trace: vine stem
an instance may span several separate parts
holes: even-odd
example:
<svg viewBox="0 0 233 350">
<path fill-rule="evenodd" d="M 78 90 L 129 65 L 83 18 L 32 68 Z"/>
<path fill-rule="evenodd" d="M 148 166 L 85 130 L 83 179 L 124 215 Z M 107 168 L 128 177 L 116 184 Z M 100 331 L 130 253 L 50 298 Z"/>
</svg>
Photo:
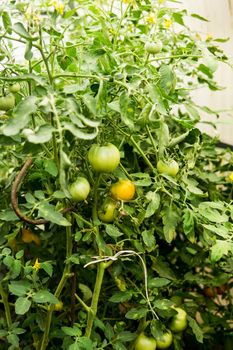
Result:
<svg viewBox="0 0 233 350">
<path fill-rule="evenodd" d="M 86 331 L 85 333 L 86 337 L 90 338 L 91 333 L 93 325 L 93 323 L 97 313 L 99 297 L 103 280 L 106 264 L 102 262 L 99 265 L 98 263 L 96 280 L 93 294 L 91 306 L 89 310 L 88 315 Z"/>
<path fill-rule="evenodd" d="M 42 340 L 40 350 L 45 350 L 47 347 L 49 339 L 49 334 L 51 325 L 53 310 L 54 312 L 54 306 L 50 304 L 47 314 L 45 326 L 45 329 Z M 71 265 L 69 261 L 67 261 L 61 278 L 59 283 L 54 294 L 54 295 L 58 299 L 65 285 L 68 278 L 72 275 L 70 272 Z M 66 261 L 72 254 L 72 235 L 71 226 L 67 226 L 69 227 L 66 227 Z M 71 221 L 71 217 L 68 213 L 67 218 L 70 222 Z"/>
<path fill-rule="evenodd" d="M 141 148 L 138 144 L 134 139 L 132 135 L 131 138 L 130 137 L 132 143 L 141 155 L 145 162 L 154 173 L 155 169 L 153 165 L 147 157 Z"/>
<path fill-rule="evenodd" d="M 1 283 L 0 284 L 0 292 L 2 299 L 3 304 L 5 309 L 6 320 L 8 328 L 9 329 L 10 329 L 12 325 L 12 321 L 11 317 L 9 304 L 8 300 L 8 296 L 6 292 L 5 292 Z"/>
</svg>

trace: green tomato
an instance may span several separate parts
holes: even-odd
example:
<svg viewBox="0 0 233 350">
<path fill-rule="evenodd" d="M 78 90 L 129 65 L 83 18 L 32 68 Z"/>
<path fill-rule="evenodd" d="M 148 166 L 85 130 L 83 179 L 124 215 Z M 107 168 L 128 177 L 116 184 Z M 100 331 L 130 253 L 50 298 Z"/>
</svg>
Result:
<svg viewBox="0 0 233 350">
<path fill-rule="evenodd" d="M 159 40 L 158 40 L 154 42 L 146 42 L 145 46 L 145 50 L 150 54 L 156 54 L 161 52 L 162 48 L 162 46 L 163 46 L 161 41 Z"/>
<path fill-rule="evenodd" d="M 8 95 L 1 97 L 0 98 L 0 110 L 5 111 L 7 111 L 11 109 L 15 106 L 15 98 L 13 94 L 8 94 Z"/>
<path fill-rule="evenodd" d="M 21 88 L 20 83 L 16 83 L 14 84 L 9 86 L 9 91 L 13 93 L 15 93 L 19 92 Z"/>
<path fill-rule="evenodd" d="M 179 170 L 179 166 L 177 162 L 175 160 L 171 160 L 167 162 L 160 160 L 159 160 L 157 164 L 157 169 L 160 174 L 163 174 L 168 175 L 174 177 L 175 177 Z"/>
<path fill-rule="evenodd" d="M 167 349 L 171 345 L 173 340 L 173 336 L 170 330 L 168 330 L 160 337 L 156 338 L 157 348 L 160 349 Z"/>
<path fill-rule="evenodd" d="M 105 223 L 109 223 L 113 222 L 116 216 L 116 208 L 117 202 L 110 198 L 106 198 L 102 206 L 98 212 L 98 216 L 101 221 Z"/>
<path fill-rule="evenodd" d="M 119 164 L 120 162 L 120 153 L 117 147 L 110 143 L 104 146 L 101 146 L 94 144 L 90 149 L 88 153 L 88 159 L 90 163 L 94 170 L 98 172 L 109 173 L 114 171 Z"/>
<path fill-rule="evenodd" d="M 136 340 L 134 347 L 134 350 L 155 350 L 156 348 L 156 341 L 155 339 L 151 337 L 147 337 L 144 333 L 141 333 Z"/>
<path fill-rule="evenodd" d="M 187 315 L 186 311 L 178 307 L 173 309 L 177 311 L 177 314 L 173 316 L 170 326 L 170 329 L 175 332 L 181 332 L 186 329 L 187 325 Z"/>
<path fill-rule="evenodd" d="M 73 200 L 73 201 L 78 202 L 83 201 L 87 198 L 90 191 L 90 185 L 87 179 L 83 177 L 78 177 L 75 182 L 72 183 L 69 187 L 69 191 Z"/>
</svg>

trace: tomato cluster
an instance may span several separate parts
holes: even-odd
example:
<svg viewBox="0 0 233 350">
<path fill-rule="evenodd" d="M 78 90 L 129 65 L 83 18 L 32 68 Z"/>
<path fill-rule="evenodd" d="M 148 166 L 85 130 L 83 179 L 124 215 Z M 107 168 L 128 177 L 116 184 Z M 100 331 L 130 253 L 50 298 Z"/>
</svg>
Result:
<svg viewBox="0 0 233 350">
<path fill-rule="evenodd" d="M 175 333 L 181 332 L 185 330 L 187 326 L 187 315 L 186 311 L 181 308 L 176 307 L 176 309 L 174 306 L 174 310 L 178 313 L 174 315 L 169 326 L 171 328 L 164 331 L 162 335 L 155 338 L 153 337 L 149 337 L 143 332 L 138 336 L 134 344 L 134 350 L 149 350 L 162 349 L 166 349 L 170 347 L 173 341 L 173 335 L 171 331 L 171 330 Z"/>
</svg>

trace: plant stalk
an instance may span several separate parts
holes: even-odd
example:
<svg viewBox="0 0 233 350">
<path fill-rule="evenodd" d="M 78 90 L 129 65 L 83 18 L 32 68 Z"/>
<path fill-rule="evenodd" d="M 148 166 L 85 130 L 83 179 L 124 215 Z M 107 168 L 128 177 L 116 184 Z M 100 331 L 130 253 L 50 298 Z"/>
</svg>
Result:
<svg viewBox="0 0 233 350">
<path fill-rule="evenodd" d="M 97 313 L 99 297 L 103 280 L 106 264 L 102 262 L 99 265 L 98 263 L 98 267 L 95 285 L 93 294 L 92 301 L 90 309 L 88 313 L 88 317 L 86 330 L 85 335 L 86 337 L 90 338 L 91 333 L 93 325 L 93 323 Z"/>
<path fill-rule="evenodd" d="M 2 299 L 2 301 L 4 305 L 5 310 L 6 320 L 8 328 L 9 329 L 10 329 L 12 325 L 12 321 L 11 317 L 9 304 L 8 300 L 8 296 L 6 292 L 4 290 L 1 283 L 0 284 L 0 292 Z"/>
</svg>

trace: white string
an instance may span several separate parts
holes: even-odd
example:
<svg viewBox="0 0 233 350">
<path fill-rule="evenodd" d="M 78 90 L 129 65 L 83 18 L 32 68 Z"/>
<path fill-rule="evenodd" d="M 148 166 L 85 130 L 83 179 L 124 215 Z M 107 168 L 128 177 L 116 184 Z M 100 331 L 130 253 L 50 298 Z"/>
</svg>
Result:
<svg viewBox="0 0 233 350">
<path fill-rule="evenodd" d="M 141 262 L 143 267 L 144 277 L 145 287 L 146 299 L 150 309 L 153 315 L 158 319 L 159 319 L 153 308 L 149 299 L 148 286 L 147 275 L 148 277 L 146 265 L 143 259 L 139 254 L 132 250 L 123 250 L 121 251 L 120 251 L 113 256 L 105 256 L 101 257 L 97 256 L 92 257 L 92 259 L 95 259 L 95 261 L 92 261 L 84 265 L 84 268 L 88 267 L 90 265 L 95 264 L 101 262 L 105 262 L 110 260 L 112 261 L 116 261 L 121 257 L 126 257 L 134 255 L 135 257 L 135 255 L 139 258 Z"/>
</svg>

